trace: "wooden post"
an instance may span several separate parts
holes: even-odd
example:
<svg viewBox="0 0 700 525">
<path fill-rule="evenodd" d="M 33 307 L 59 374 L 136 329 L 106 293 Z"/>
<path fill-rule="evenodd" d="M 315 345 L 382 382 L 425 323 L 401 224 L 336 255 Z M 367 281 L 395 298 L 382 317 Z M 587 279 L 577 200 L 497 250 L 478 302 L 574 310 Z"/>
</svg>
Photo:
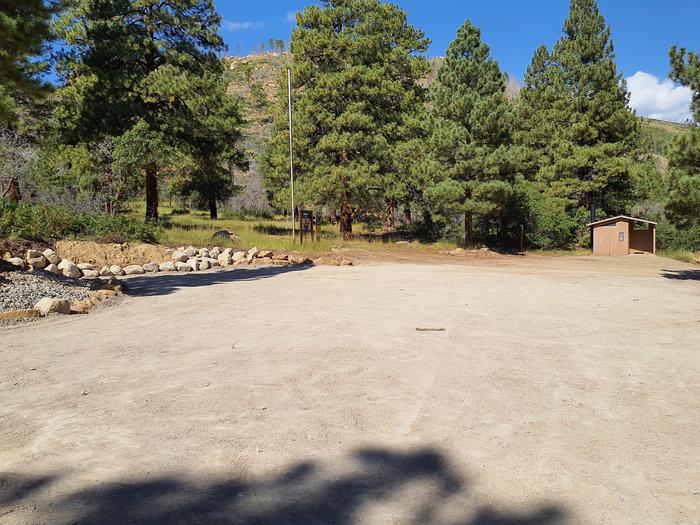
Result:
<svg viewBox="0 0 700 525">
<path fill-rule="evenodd" d="M 303 244 L 303 237 L 304 233 L 303 228 L 303 217 L 304 213 L 302 209 L 299 212 L 299 218 L 300 222 L 299 224 L 300 240 L 300 244 Z"/>
<path fill-rule="evenodd" d="M 520 253 L 524 253 L 524 225 L 521 224 L 520 227 Z"/>
</svg>

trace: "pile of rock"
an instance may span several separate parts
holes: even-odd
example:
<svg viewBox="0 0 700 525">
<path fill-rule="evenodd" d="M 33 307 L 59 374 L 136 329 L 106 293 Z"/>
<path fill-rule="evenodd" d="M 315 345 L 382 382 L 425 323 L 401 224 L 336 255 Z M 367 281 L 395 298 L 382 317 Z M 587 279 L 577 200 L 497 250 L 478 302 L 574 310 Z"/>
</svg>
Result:
<svg viewBox="0 0 700 525">
<path fill-rule="evenodd" d="M 458 248 L 451 250 L 438 252 L 442 255 L 447 255 L 460 257 L 475 256 L 493 256 L 497 254 L 486 247 L 483 247 L 479 249 L 466 250 L 462 248 Z"/>
<path fill-rule="evenodd" d="M 53 249 L 47 249 L 42 252 L 37 250 L 29 249 L 24 260 L 20 257 L 9 257 L 5 260 L 18 268 L 24 270 L 42 269 L 49 273 L 56 275 L 61 275 L 72 278 L 89 277 L 97 277 L 98 275 L 93 266 L 87 263 L 81 264 L 77 264 L 69 259 L 61 259 Z"/>
<path fill-rule="evenodd" d="M 349 260 L 331 256 L 323 256 L 313 260 L 301 254 L 274 253 L 269 250 L 261 250 L 256 247 L 246 250 L 222 249 L 218 247 L 210 248 L 183 247 L 171 251 L 170 260 L 163 262 L 152 261 L 144 264 L 132 264 L 123 267 L 115 264 L 98 267 L 88 262 L 76 263 L 69 259 L 61 259 L 54 250 L 48 249 L 41 252 L 37 250 L 28 250 L 25 258 L 17 257 L 6 257 L 7 261 L 19 269 L 41 269 L 52 274 L 73 278 L 91 278 L 136 275 L 163 272 L 193 272 L 220 267 L 243 266 L 281 266 L 310 264 L 329 265 L 352 265 Z"/>
<path fill-rule="evenodd" d="M 159 271 L 171 271 L 188 272 L 208 269 L 218 267 L 243 266 L 251 265 L 260 266 L 272 265 L 277 266 L 308 264 L 313 262 L 305 256 L 294 254 L 274 253 L 268 250 L 261 250 L 255 247 L 246 251 L 229 248 L 221 250 L 218 246 L 211 249 L 203 248 L 198 249 L 192 246 L 188 247 L 181 247 L 173 251 L 171 256 L 172 260 L 159 265 Z"/>
</svg>

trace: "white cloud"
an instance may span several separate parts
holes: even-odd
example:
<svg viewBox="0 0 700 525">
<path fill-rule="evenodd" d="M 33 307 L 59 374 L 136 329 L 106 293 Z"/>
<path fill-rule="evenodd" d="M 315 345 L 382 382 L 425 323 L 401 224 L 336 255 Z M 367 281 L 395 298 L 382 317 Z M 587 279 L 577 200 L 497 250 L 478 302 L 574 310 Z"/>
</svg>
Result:
<svg viewBox="0 0 700 525">
<path fill-rule="evenodd" d="M 690 107 L 692 92 L 689 87 L 675 85 L 670 79 L 660 80 L 653 75 L 639 71 L 626 79 L 628 88 L 630 92 L 630 105 L 639 115 L 651 118 L 676 122 L 683 122 L 691 118 Z"/>
<path fill-rule="evenodd" d="M 233 32 L 252 29 L 258 29 L 264 27 L 265 24 L 262 22 L 254 22 L 246 21 L 242 22 L 236 21 L 228 21 L 224 20 L 222 24 L 226 30 Z"/>
<path fill-rule="evenodd" d="M 296 22 L 296 14 L 298 14 L 294 11 L 289 11 L 286 16 L 286 22 L 291 24 L 295 24 Z"/>
</svg>

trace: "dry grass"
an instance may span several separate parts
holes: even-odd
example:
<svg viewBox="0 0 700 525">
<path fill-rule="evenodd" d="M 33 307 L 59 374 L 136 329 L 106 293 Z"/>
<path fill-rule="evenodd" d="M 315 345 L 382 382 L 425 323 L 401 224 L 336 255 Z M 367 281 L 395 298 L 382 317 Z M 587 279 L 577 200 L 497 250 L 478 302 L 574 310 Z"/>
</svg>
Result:
<svg viewBox="0 0 700 525">
<path fill-rule="evenodd" d="M 185 215 L 173 214 L 170 207 L 162 205 L 159 208 L 163 233 L 159 239 L 162 244 L 173 247 L 192 245 L 197 247 L 217 245 L 221 247 L 244 248 L 256 247 L 276 251 L 296 251 L 304 253 L 316 253 L 329 252 L 335 249 L 366 250 L 370 251 L 387 250 L 416 250 L 426 246 L 417 243 L 399 244 L 368 232 L 362 223 L 353 225 L 354 231 L 359 237 L 345 242 L 339 235 L 337 226 L 325 225 L 321 227 L 319 241 L 306 241 L 300 246 L 298 239 L 294 240 L 291 234 L 291 221 L 282 217 L 276 217 L 272 219 L 256 219 L 222 218 L 211 220 L 208 213 L 195 211 Z M 212 238 L 213 234 L 220 229 L 229 229 L 239 238 L 232 241 Z M 144 203 L 135 203 L 128 212 L 139 217 L 143 216 L 145 208 Z M 429 245 L 433 249 L 452 249 L 457 246 L 448 242 L 439 242 Z"/>
</svg>

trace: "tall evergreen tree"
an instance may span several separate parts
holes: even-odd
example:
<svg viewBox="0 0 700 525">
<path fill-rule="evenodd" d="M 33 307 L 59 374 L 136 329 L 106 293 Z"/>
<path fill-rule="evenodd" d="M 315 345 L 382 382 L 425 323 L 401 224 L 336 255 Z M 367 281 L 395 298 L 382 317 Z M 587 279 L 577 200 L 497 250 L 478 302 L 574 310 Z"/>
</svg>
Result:
<svg viewBox="0 0 700 525">
<path fill-rule="evenodd" d="M 371 188 L 384 188 L 383 179 L 391 173 L 399 175 L 395 162 L 395 146 L 403 141 L 404 120 L 421 96 L 418 82 L 425 70 L 425 61 L 419 54 L 427 49 L 428 41 L 421 32 L 408 24 L 406 14 L 395 5 L 374 0 L 324 0 L 323 6 L 310 6 L 297 16 L 297 26 L 292 35 L 291 49 L 293 57 L 295 140 L 295 172 L 299 183 L 297 194 L 300 202 L 306 205 L 325 205 L 340 210 L 340 230 L 343 235 L 350 235 L 355 214 L 374 205 L 381 194 Z M 288 190 L 289 166 L 286 135 L 286 94 L 281 97 L 275 120 L 275 129 L 262 160 L 267 186 L 275 193 L 277 205 Z M 286 81 L 281 86 L 281 93 L 285 93 Z"/>
<path fill-rule="evenodd" d="M 590 208 L 595 207 L 607 214 L 624 212 L 631 203 L 631 181 L 639 159 L 640 134 L 638 120 L 628 106 L 629 95 L 622 77 L 617 71 L 610 29 L 598 9 L 596 0 L 571 0 L 569 15 L 564 25 L 564 34 L 550 54 L 543 48 L 538 49 L 529 68 L 519 105 L 519 131 L 516 135 L 517 143 L 527 151 L 525 172 L 536 173 L 535 179 L 546 196 L 561 204 L 578 226 L 579 235 L 585 231 L 584 227 Z"/>
<path fill-rule="evenodd" d="M 7 122 L 14 119 L 18 104 L 41 97 L 45 94 L 48 86 L 39 77 L 40 73 L 44 72 L 47 65 L 45 61 L 37 60 L 46 50 L 46 44 L 51 36 L 50 21 L 57 8 L 54 3 L 43 0 L 3 0 L 0 4 L 0 122 Z"/>
<path fill-rule="evenodd" d="M 208 74 L 197 81 L 196 91 L 197 95 L 188 101 L 193 119 L 189 122 L 188 135 L 189 151 L 194 160 L 195 169 L 182 188 L 183 192 L 188 195 L 194 194 L 200 202 L 209 209 L 211 219 L 218 218 L 217 204 L 231 197 L 237 189 L 233 182 L 233 169 L 247 169 L 247 163 L 244 159 L 242 151 L 237 144 L 241 138 L 241 128 L 243 123 L 237 99 L 227 94 L 227 84 L 220 75 Z"/>
<path fill-rule="evenodd" d="M 673 47 L 670 53 L 672 69 L 671 78 L 691 88 L 693 92 L 692 108 L 695 124 L 689 132 L 677 138 L 671 146 L 669 154 L 669 163 L 671 179 L 671 195 L 666 207 L 666 213 L 669 219 L 676 225 L 680 227 L 686 227 L 700 224 L 700 54 L 688 53 L 685 49 Z"/>
<path fill-rule="evenodd" d="M 473 244 L 473 221 L 475 215 L 483 218 L 501 214 L 512 191 L 512 172 L 508 148 L 511 138 L 511 121 L 510 108 L 505 94 L 506 78 L 493 58 L 487 45 L 481 41 L 480 32 L 470 21 L 466 21 L 447 50 L 446 58 L 431 89 L 431 111 L 428 168 L 437 182 L 427 191 L 428 199 L 438 213 L 444 216 L 462 215 L 464 220 L 464 240 L 466 245 Z"/>
<path fill-rule="evenodd" d="M 155 136 L 160 136 L 174 145 L 188 147 L 194 140 L 190 133 L 190 123 L 194 117 L 189 99 L 197 97 L 198 79 L 208 74 L 221 74 L 222 68 L 216 53 L 225 48 L 219 33 L 220 18 L 215 12 L 212 0 L 108 0 L 97 2 L 90 0 L 67 0 L 65 10 L 57 23 L 58 32 L 65 38 L 67 47 L 59 53 L 59 72 L 66 86 L 60 92 L 61 106 L 55 115 L 65 140 L 72 142 L 94 142 L 108 136 L 120 136 L 139 122 L 144 122 Z M 145 167 L 146 221 L 158 220 L 158 165 L 150 163 Z"/>
</svg>

